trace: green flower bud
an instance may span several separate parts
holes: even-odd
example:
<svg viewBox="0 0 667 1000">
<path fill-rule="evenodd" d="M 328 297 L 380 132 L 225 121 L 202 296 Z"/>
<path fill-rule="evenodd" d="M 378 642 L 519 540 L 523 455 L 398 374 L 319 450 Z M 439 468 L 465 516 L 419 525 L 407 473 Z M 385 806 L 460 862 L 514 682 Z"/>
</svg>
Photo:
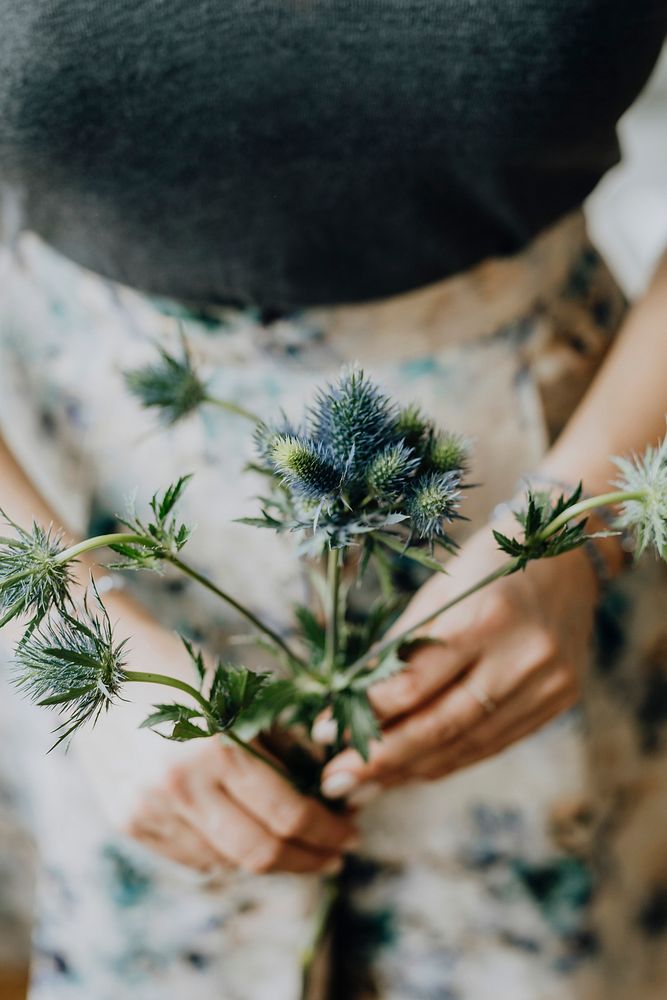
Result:
<svg viewBox="0 0 667 1000">
<path fill-rule="evenodd" d="M 431 424 L 422 414 L 420 408 L 415 404 L 411 404 L 400 410 L 394 426 L 394 431 L 397 437 L 403 440 L 408 447 L 417 448 L 431 429 Z"/>
<path fill-rule="evenodd" d="M 415 472 L 421 461 L 413 456 L 413 449 L 407 447 L 402 443 L 388 446 L 373 459 L 369 465 L 366 482 L 370 493 L 382 498 L 393 498 L 402 491 L 411 474 Z"/>
<path fill-rule="evenodd" d="M 429 441 L 425 457 L 428 467 L 434 471 L 439 472 L 461 471 L 466 467 L 468 459 L 468 451 L 465 443 L 461 437 L 451 432 L 447 432 L 432 436 Z"/>
</svg>

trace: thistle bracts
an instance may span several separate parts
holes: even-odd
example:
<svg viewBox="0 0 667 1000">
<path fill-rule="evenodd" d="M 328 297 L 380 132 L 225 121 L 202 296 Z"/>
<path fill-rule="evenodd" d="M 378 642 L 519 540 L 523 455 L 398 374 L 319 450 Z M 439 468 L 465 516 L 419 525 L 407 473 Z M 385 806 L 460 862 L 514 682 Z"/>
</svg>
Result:
<svg viewBox="0 0 667 1000">
<path fill-rule="evenodd" d="M 156 411 L 161 422 L 166 426 L 174 426 L 206 404 L 212 404 L 253 422 L 258 423 L 258 417 L 233 401 L 219 398 L 212 394 L 209 382 L 202 377 L 194 364 L 186 339 L 181 331 L 182 355 L 178 356 L 161 347 L 157 347 L 158 355 L 157 360 L 137 369 L 129 370 L 124 373 L 125 384 L 130 392 L 144 408 Z"/>
<path fill-rule="evenodd" d="M 631 533 L 634 539 L 634 546 L 637 557 L 650 547 L 663 559 L 667 560 L 667 437 L 660 445 L 648 448 L 643 455 L 630 459 L 618 458 L 614 460 L 622 476 L 613 484 L 618 490 L 629 495 L 620 501 L 620 512 L 615 525 L 621 530 Z"/>
<path fill-rule="evenodd" d="M 523 570 L 530 561 L 557 556 L 582 546 L 588 537 L 586 530 L 586 520 L 577 519 L 577 509 L 582 497 L 582 486 L 580 484 L 569 496 L 561 495 L 554 499 L 548 492 L 528 490 L 526 508 L 514 514 L 523 531 L 521 537 L 515 538 L 494 530 L 493 534 L 501 550 L 513 557 L 515 570 Z"/>
<path fill-rule="evenodd" d="M 30 531 L 26 531 L 0 511 L 6 523 L 15 532 L 15 537 L 0 537 L 0 628 L 15 618 L 26 617 L 38 624 L 53 606 L 62 610 L 68 605 L 71 582 L 71 571 L 66 563 L 59 562 L 58 558 L 63 551 L 62 534 L 34 523 Z"/>
<path fill-rule="evenodd" d="M 167 426 L 173 426 L 198 409 L 209 397 L 208 385 L 200 376 L 194 366 L 186 343 L 184 341 L 182 357 L 171 354 L 163 348 L 158 348 L 158 360 L 140 368 L 124 372 L 125 383 L 131 394 L 136 397 L 144 408 L 156 410 L 163 423 Z"/>
<path fill-rule="evenodd" d="M 41 705 L 57 706 L 66 719 L 56 730 L 59 734 L 58 743 L 66 739 L 78 728 L 88 722 L 95 723 L 103 712 L 117 699 L 126 680 L 125 660 L 126 642 L 114 642 L 110 619 L 95 589 L 96 614 L 92 609 L 86 596 L 81 613 L 76 614 L 60 609 L 27 635 L 16 649 L 17 685 L 33 700 Z"/>
</svg>

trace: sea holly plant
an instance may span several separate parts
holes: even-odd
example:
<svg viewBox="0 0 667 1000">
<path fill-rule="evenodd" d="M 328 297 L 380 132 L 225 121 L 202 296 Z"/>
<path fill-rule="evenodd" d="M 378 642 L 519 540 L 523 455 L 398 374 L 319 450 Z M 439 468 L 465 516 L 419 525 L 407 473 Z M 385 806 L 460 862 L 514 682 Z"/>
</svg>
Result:
<svg viewBox="0 0 667 1000">
<path fill-rule="evenodd" d="M 372 685 L 400 670 L 419 630 L 434 618 L 501 577 L 523 570 L 529 562 L 569 552 L 588 541 L 587 516 L 598 508 L 613 507 L 619 529 L 628 533 L 638 554 L 650 547 L 667 559 L 667 443 L 648 449 L 643 456 L 617 460 L 619 476 L 612 492 L 585 498 L 580 487 L 567 496 L 528 491 L 525 508 L 517 513 L 517 536 L 494 532 L 498 546 L 509 556 L 505 563 L 405 631 L 383 637 L 401 606 L 391 572 L 398 559 L 442 573 L 442 558 L 456 555 L 451 525 L 463 515 L 468 459 L 465 441 L 437 427 L 415 407 L 400 407 L 359 369 L 349 369 L 333 384 L 322 388 L 298 425 L 284 418 L 257 426 L 255 468 L 266 477 L 267 487 L 257 515 L 244 519 L 249 526 L 294 534 L 296 556 L 307 561 L 315 578 L 316 605 L 294 608 L 294 626 L 287 639 L 215 581 L 203 575 L 183 557 L 192 531 L 178 516 L 178 506 L 190 478 L 186 476 L 152 498 L 147 515 L 123 518 L 120 530 L 66 547 L 60 534 L 36 524 L 27 530 L 8 521 L 11 536 L 0 539 L 0 624 L 21 618 L 27 628 L 16 649 L 17 683 L 33 699 L 62 713 L 57 740 L 68 740 L 82 724 L 95 723 L 137 681 L 171 689 L 178 700 L 158 703 L 144 725 L 177 742 L 219 736 L 241 745 L 308 791 L 316 789 L 321 759 L 305 758 L 299 739 L 329 709 L 338 729 L 328 756 L 350 744 L 367 757 L 371 741 L 381 737 L 367 694 Z M 207 667 L 202 653 L 184 638 L 184 652 L 193 667 L 193 683 L 129 666 L 128 644 L 117 639 L 96 587 L 81 601 L 75 597 L 72 567 L 84 553 L 111 548 L 116 570 L 162 571 L 166 566 L 193 579 L 246 619 L 268 660 L 266 672 L 256 673 L 222 657 Z M 277 728 L 295 733 L 295 750 L 281 762 L 264 753 L 264 737 Z M 353 601 L 371 571 L 384 583 L 383 595 L 360 617 Z"/>
<path fill-rule="evenodd" d="M 204 405 L 212 405 L 256 423 L 259 419 L 244 407 L 230 400 L 223 399 L 212 394 L 209 384 L 202 376 L 195 365 L 181 327 L 181 354 L 170 353 L 162 347 L 158 347 L 158 359 L 142 367 L 126 371 L 124 375 L 126 385 L 131 394 L 147 409 L 155 411 L 164 425 L 173 426 Z"/>
</svg>

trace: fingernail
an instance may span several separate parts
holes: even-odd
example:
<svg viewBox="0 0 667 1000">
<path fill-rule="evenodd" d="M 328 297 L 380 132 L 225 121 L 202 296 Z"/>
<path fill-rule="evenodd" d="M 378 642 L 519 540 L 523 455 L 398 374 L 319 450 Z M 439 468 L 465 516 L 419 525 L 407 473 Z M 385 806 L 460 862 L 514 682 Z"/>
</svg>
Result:
<svg viewBox="0 0 667 1000">
<path fill-rule="evenodd" d="M 337 874 L 342 870 L 343 864 L 343 860 L 340 858 L 334 858 L 327 862 L 320 870 L 321 873 L 327 875 L 333 875 Z"/>
<path fill-rule="evenodd" d="M 312 730 L 312 737 L 314 741 L 319 744 L 329 744 L 335 741 L 337 733 L 337 723 L 331 718 L 320 718 L 315 723 Z"/>
<path fill-rule="evenodd" d="M 345 771 L 341 771 L 330 775 L 324 779 L 321 787 L 323 795 L 330 798 L 337 798 L 345 796 L 349 792 L 358 785 L 358 779 L 353 773 Z"/>
<path fill-rule="evenodd" d="M 354 833 L 344 840 L 342 844 L 343 851 L 352 851 L 357 849 L 361 846 L 362 838 L 358 833 Z"/>
<path fill-rule="evenodd" d="M 364 806 L 368 804 L 376 798 L 382 790 L 382 786 L 376 782 L 366 782 L 358 787 L 348 798 L 348 802 L 350 806 L 357 807 Z"/>
</svg>

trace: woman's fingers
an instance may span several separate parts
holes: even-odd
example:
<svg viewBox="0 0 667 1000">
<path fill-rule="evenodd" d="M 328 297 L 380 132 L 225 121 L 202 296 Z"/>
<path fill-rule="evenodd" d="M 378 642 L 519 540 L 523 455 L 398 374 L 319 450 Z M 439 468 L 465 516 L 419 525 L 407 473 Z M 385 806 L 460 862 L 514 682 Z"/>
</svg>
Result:
<svg viewBox="0 0 667 1000">
<path fill-rule="evenodd" d="M 504 702 L 486 712 L 474 726 L 462 730 L 459 736 L 448 744 L 413 759 L 400 772 L 387 776 L 386 785 L 393 785 L 416 779 L 434 779 L 492 755 L 541 726 L 558 713 L 571 706 L 577 698 L 577 687 L 572 677 L 565 670 L 544 669 L 528 679 Z M 469 692 L 484 691 L 488 675 L 481 664 L 466 683 Z"/>
<path fill-rule="evenodd" d="M 139 811 L 127 829 L 129 835 L 152 850 L 173 861 L 199 871 L 207 872 L 219 869 L 224 862 L 220 856 L 191 824 L 176 813 L 170 796 L 164 792 L 155 792 L 146 796 Z"/>
<path fill-rule="evenodd" d="M 213 766 L 213 775 L 224 787 L 227 793 L 262 825 L 278 837 L 299 843 L 321 851 L 339 851 L 354 847 L 358 841 L 358 833 L 350 817 L 333 814 L 326 806 L 312 798 L 301 795 L 291 784 L 268 766 L 264 766 L 239 747 L 221 745 L 218 764 Z"/>
<path fill-rule="evenodd" d="M 576 696 L 573 692 L 555 697 L 543 705 L 539 711 L 517 722 L 498 732 L 479 733 L 467 743 L 447 748 L 444 752 L 431 755 L 418 762 L 410 771 L 395 776 L 388 782 L 388 786 L 399 785 L 412 780 L 435 780 L 488 758 L 498 753 L 537 730 L 574 704 Z"/>
<path fill-rule="evenodd" d="M 464 671 L 474 657 L 474 651 L 453 637 L 445 641 L 436 640 L 417 647 L 410 657 L 407 666 L 394 676 L 373 686 L 369 692 L 369 699 L 379 719 L 385 723 L 412 711 L 429 700 Z"/>
<path fill-rule="evenodd" d="M 191 774 L 185 779 L 177 773 L 174 777 L 177 806 L 179 813 L 210 845 L 226 861 L 247 871 L 258 873 L 285 871 L 298 873 L 315 872 L 329 873 L 340 869 L 340 859 L 335 852 L 317 851 L 276 836 L 263 826 L 230 797 L 210 772 L 205 771 L 196 775 Z"/>
<path fill-rule="evenodd" d="M 484 715 L 485 709 L 463 684 L 455 684 L 443 695 L 436 698 L 404 719 L 386 728 L 383 732 L 382 740 L 372 743 L 368 762 L 364 762 L 356 751 L 348 750 L 338 756 L 324 771 L 322 789 L 324 795 L 334 798 L 352 794 L 363 784 L 370 782 L 382 782 L 390 775 L 405 768 L 410 761 L 458 738 L 465 729 L 472 728 Z"/>
</svg>

